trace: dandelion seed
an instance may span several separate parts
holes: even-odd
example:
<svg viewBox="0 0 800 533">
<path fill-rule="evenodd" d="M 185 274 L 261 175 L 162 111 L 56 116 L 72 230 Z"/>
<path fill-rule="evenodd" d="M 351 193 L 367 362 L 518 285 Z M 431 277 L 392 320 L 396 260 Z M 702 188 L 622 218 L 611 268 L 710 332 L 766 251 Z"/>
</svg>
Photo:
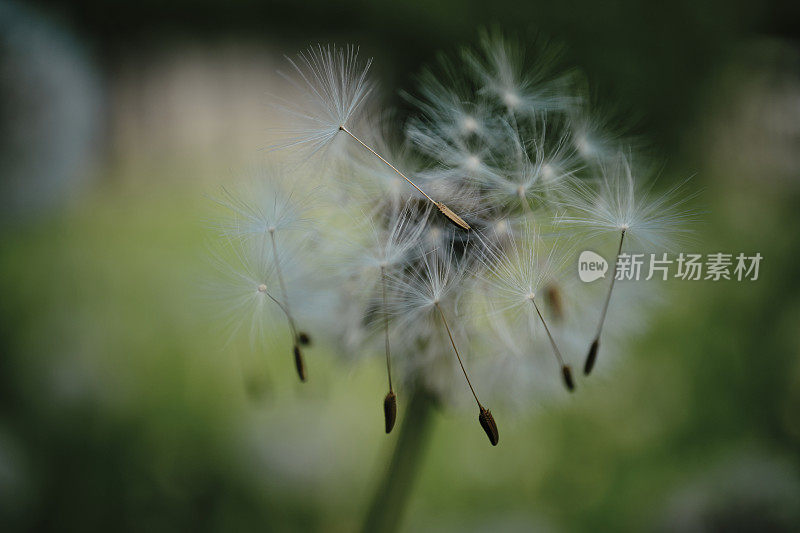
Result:
<svg viewBox="0 0 800 533">
<path fill-rule="evenodd" d="M 217 203 L 227 209 L 228 215 L 219 226 L 222 234 L 232 242 L 236 239 L 242 242 L 234 247 L 247 249 L 239 252 L 240 260 L 247 267 L 251 269 L 253 260 L 257 266 L 267 262 L 265 247 L 270 247 L 271 254 L 270 272 L 275 274 L 280 298 L 276 298 L 270 291 L 272 286 L 263 282 L 255 283 L 256 292 L 266 296 L 278 306 L 287 319 L 292 337 L 292 342 L 295 361 L 301 380 L 305 381 L 306 374 L 299 345 L 309 345 L 310 337 L 308 333 L 299 331 L 291 307 L 286 283 L 279 253 L 276 234 L 299 227 L 303 220 L 301 207 L 293 201 L 291 194 L 285 194 L 271 184 L 259 184 L 259 194 L 250 193 L 246 199 L 242 199 L 225 190 L 223 198 Z M 274 171 L 270 171 L 267 176 L 280 178 Z M 244 255 L 256 256 L 256 259 L 246 259 Z M 253 277 L 251 272 L 245 279 Z"/>
<path fill-rule="evenodd" d="M 292 106 L 283 106 L 293 118 L 306 126 L 297 129 L 293 138 L 279 147 L 287 147 L 309 145 L 314 153 L 331 143 L 340 131 L 345 133 L 400 176 L 440 210 L 451 222 L 468 231 L 470 226 L 443 203 L 433 199 L 414 182 L 355 134 L 350 128 L 355 116 L 372 90 L 368 78 L 370 59 L 363 66 L 358 59 L 358 49 L 349 46 L 343 50 L 335 47 L 324 47 L 320 45 L 299 56 L 296 62 L 288 58 L 299 80 L 294 80 L 289 76 L 285 76 L 304 95 L 309 107 L 299 108 Z"/>
<path fill-rule="evenodd" d="M 306 382 L 306 372 L 301 351 L 298 344 L 307 344 L 301 342 L 297 327 L 293 316 L 290 309 L 287 287 L 282 274 L 275 235 L 275 228 L 269 228 L 268 232 L 270 239 L 275 267 L 276 272 L 282 296 L 282 306 L 287 317 L 294 341 L 294 354 L 296 367 L 300 380 Z M 306 340 L 310 339 L 306 333 L 302 334 Z"/>
<path fill-rule="evenodd" d="M 583 372 L 588 375 L 594 367 L 599 350 L 599 343 L 615 284 L 618 261 L 626 236 L 651 247 L 668 246 L 673 240 L 690 235 L 693 230 L 691 222 L 696 220 L 697 212 L 687 207 L 687 202 L 695 195 L 682 195 L 684 182 L 659 195 L 653 195 L 651 189 L 638 186 L 635 180 L 630 156 L 620 152 L 613 161 L 601 166 L 602 177 L 596 189 L 584 184 L 575 184 L 576 194 L 571 201 L 564 204 L 573 214 L 561 218 L 564 225 L 588 230 L 589 237 L 609 233 L 619 235 L 619 243 L 607 294 L 602 309 L 596 335 L 588 351 Z"/>
<path fill-rule="evenodd" d="M 417 322 L 423 321 L 426 314 L 428 318 L 438 317 L 445 329 L 449 342 L 472 394 L 482 413 L 485 410 L 479 399 L 470 379 L 458 348 L 442 304 L 454 291 L 469 269 L 469 262 L 467 258 L 468 248 L 463 249 L 459 254 L 456 251 L 452 240 L 446 253 L 435 253 L 435 250 L 430 250 L 422 254 L 419 266 L 412 271 L 394 278 L 394 287 L 398 295 L 398 312 L 404 313 L 406 321 Z M 496 445 L 496 426 L 494 426 L 494 437 L 487 431 L 491 442 Z"/>
<path fill-rule="evenodd" d="M 544 328 L 555 358 L 561 370 L 565 386 L 570 391 L 574 390 L 574 382 L 571 376 L 571 370 L 564 360 L 548 324 L 537 303 L 539 289 L 554 280 L 563 268 L 566 256 L 558 252 L 556 246 L 552 246 L 543 257 L 540 251 L 543 245 L 538 233 L 528 222 L 523 228 L 522 236 L 509 239 L 506 243 L 505 248 L 501 249 L 487 241 L 482 259 L 490 274 L 488 281 L 495 289 L 499 297 L 505 304 L 501 310 L 518 310 L 530 306 Z"/>
<path fill-rule="evenodd" d="M 354 276 L 368 292 L 377 292 L 378 296 L 375 306 L 380 310 L 375 314 L 384 338 L 385 359 L 389 391 L 395 404 L 396 413 L 396 399 L 392 381 L 390 330 L 390 316 L 388 292 L 388 277 L 404 267 L 416 253 L 416 249 L 423 235 L 428 229 L 428 222 L 431 210 L 426 203 L 420 208 L 413 199 L 409 199 L 404 206 L 391 210 L 385 221 L 385 225 L 376 225 L 369 217 L 356 227 L 365 227 L 368 238 L 366 243 L 355 245 L 349 255 L 354 258 L 348 268 L 352 268 Z M 383 210 L 382 215 L 388 214 Z"/>
<path fill-rule="evenodd" d="M 620 233 L 620 238 L 618 250 L 615 259 L 608 291 L 604 302 L 596 335 L 588 351 L 584 367 L 584 374 L 589 376 L 594 366 L 598 353 L 599 347 L 599 343 L 613 291 L 616 279 L 616 272 L 618 264 L 618 258 L 621 253 L 625 235 L 627 229 L 622 229 Z"/>
</svg>

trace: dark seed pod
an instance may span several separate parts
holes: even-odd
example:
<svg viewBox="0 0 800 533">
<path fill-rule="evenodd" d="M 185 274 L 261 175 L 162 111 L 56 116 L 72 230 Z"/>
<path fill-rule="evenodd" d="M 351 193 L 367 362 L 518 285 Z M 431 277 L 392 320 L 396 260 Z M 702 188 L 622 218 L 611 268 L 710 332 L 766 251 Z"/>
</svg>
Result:
<svg viewBox="0 0 800 533">
<path fill-rule="evenodd" d="M 562 374 L 565 385 L 570 392 L 574 391 L 575 387 L 570 365 L 563 365 L 562 368 Z"/>
<path fill-rule="evenodd" d="M 306 382 L 306 373 L 305 366 L 302 354 L 298 345 L 294 345 L 294 356 L 296 369 L 299 377 L 302 382 Z"/>
<path fill-rule="evenodd" d="M 598 353 L 599 345 L 599 339 L 595 339 L 590 348 L 585 362 L 584 369 L 584 374 L 589 375 L 594 367 Z"/>
<path fill-rule="evenodd" d="M 545 292 L 545 300 L 554 318 L 559 321 L 562 321 L 564 317 L 564 311 L 563 300 L 561 291 L 557 285 L 551 284 L 546 287 Z"/>
<path fill-rule="evenodd" d="M 300 345 L 305 346 L 309 346 L 311 343 L 311 339 L 308 333 L 302 331 L 297 333 L 297 341 Z"/>
<path fill-rule="evenodd" d="M 499 433 L 495 422 L 490 410 L 486 409 L 481 406 L 480 408 L 479 421 L 493 446 L 497 446 L 499 439 Z"/>
<path fill-rule="evenodd" d="M 386 396 L 384 400 L 385 429 L 386 434 L 390 433 L 395 425 L 397 409 L 396 402 L 396 396 L 391 390 Z"/>
</svg>

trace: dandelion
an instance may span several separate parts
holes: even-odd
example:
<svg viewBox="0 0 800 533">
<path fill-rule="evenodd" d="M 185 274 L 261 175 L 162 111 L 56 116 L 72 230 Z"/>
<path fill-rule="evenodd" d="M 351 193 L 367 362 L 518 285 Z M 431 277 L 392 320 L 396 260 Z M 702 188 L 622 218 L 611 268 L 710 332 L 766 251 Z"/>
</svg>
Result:
<svg viewBox="0 0 800 533">
<path fill-rule="evenodd" d="M 380 530 L 387 525 L 385 508 L 401 505 L 394 498 L 408 471 L 404 459 L 418 454 L 434 402 L 460 398 L 479 407 L 478 422 L 493 446 L 500 438 L 494 415 L 479 401 L 478 388 L 494 402 L 532 400 L 520 392 L 575 391 L 570 354 L 583 350 L 594 334 L 583 371 L 588 375 L 595 363 L 612 294 L 619 303 L 635 298 L 638 309 L 615 312 L 603 339 L 606 351 L 646 321 L 639 286 L 582 287 L 579 292 L 564 270 L 574 236 L 591 239 L 607 234 L 619 238 L 617 258 L 623 246 L 662 246 L 684 235 L 695 214 L 685 204 L 690 197 L 680 186 L 655 194 L 632 166 L 632 155 L 617 154 L 619 139 L 588 111 L 574 72 L 557 68 L 559 49 L 541 44 L 527 56 L 519 42 L 495 31 L 483 33 L 479 47 L 422 74 L 417 95 L 403 95 L 415 108 L 403 123 L 391 112 L 373 113 L 374 87 L 369 77 L 370 60 L 359 60 L 358 49 L 317 46 L 288 61 L 295 97 L 281 103 L 291 119 L 289 136 L 280 147 L 292 147 L 318 154 L 337 144 L 348 143 L 348 154 L 335 162 L 336 180 L 319 180 L 328 209 L 308 209 L 309 199 L 300 182 L 265 194 L 229 195 L 226 191 L 220 203 L 229 214 L 218 226 L 220 236 L 247 260 L 226 273 L 236 282 L 229 305 L 253 332 L 284 318 L 288 321 L 298 373 L 304 380 L 306 372 L 301 349 L 311 338 L 297 327 L 296 309 L 309 297 L 317 310 L 334 301 L 336 309 L 319 315 L 334 329 L 346 355 L 382 352 L 372 344 L 382 340 L 388 390 L 383 400 L 384 430 L 389 434 L 396 424 L 399 390 L 406 414 L 391 467 L 377 496 L 365 530 Z M 296 261 L 293 253 L 311 241 L 305 231 L 301 243 L 295 239 L 310 221 L 322 222 L 315 260 Z M 300 268 L 316 269 L 313 278 L 323 287 L 292 284 Z M 594 331 L 596 305 L 602 305 L 598 329 Z M 274 173 L 264 176 L 265 181 L 281 182 Z M 462 374 L 470 393 L 463 390 Z"/>
<path fill-rule="evenodd" d="M 344 49 L 318 46 L 298 55 L 297 61 L 288 58 L 296 77 L 284 75 L 302 95 L 307 106 L 300 107 L 289 105 L 282 106 L 300 125 L 293 132 L 293 137 L 281 147 L 308 145 L 314 153 L 329 145 L 337 136 L 339 132 L 343 132 L 396 173 L 435 206 L 451 221 L 465 230 L 470 230 L 469 224 L 442 202 L 435 200 L 402 172 L 370 146 L 352 132 L 351 125 L 372 90 L 368 77 L 371 59 L 362 64 L 358 61 L 358 48 L 349 46 Z"/>
<path fill-rule="evenodd" d="M 351 139 L 355 157 L 342 159 L 334 191 L 324 192 L 342 213 L 344 224 L 326 224 L 331 237 L 323 254 L 337 295 L 342 338 L 350 347 L 362 346 L 382 332 L 388 387 L 383 406 L 387 432 L 393 428 L 397 411 L 396 381 L 399 376 L 443 394 L 452 379 L 443 369 L 462 373 L 480 409 L 480 423 L 492 441 L 494 432 L 467 371 L 472 362 L 464 358 L 466 343 L 502 330 L 496 325 L 510 315 L 526 322 L 523 333 L 532 339 L 521 346 L 529 351 L 532 345 L 556 362 L 564 387 L 576 388 L 566 349 L 579 337 L 564 330 L 576 327 L 575 315 L 585 318 L 585 302 L 575 298 L 562 271 L 566 254 L 541 236 L 543 227 L 554 226 L 559 234 L 578 228 L 587 239 L 606 233 L 619 235 L 619 247 L 633 239 L 652 245 L 681 232 L 685 217 L 680 192 L 652 196 L 637 183 L 627 157 L 607 157 L 617 139 L 586 111 L 574 72 L 558 68 L 559 49 L 542 43 L 528 56 L 518 42 L 495 31 L 483 33 L 479 48 L 465 51 L 457 61 L 439 60 L 438 69 L 422 73 L 418 95 L 404 95 L 417 108 L 402 128 L 391 127 L 399 121 L 393 113 L 367 113 L 375 92 L 369 76 L 370 60 L 360 60 L 357 49 L 317 46 L 289 61 L 296 101 L 284 103 L 291 116 L 293 133 L 283 146 L 305 147 L 315 154 L 339 139 Z M 293 207 L 268 213 L 229 201 L 238 220 L 227 225 L 223 234 L 265 243 L 275 270 L 275 293 L 294 329 L 294 292 L 282 282 L 287 270 L 281 257 L 282 240 L 275 237 L 298 225 Z M 614 287 L 613 278 L 604 297 L 599 327 L 584 370 L 588 374 L 595 359 Z M 490 301 L 488 313 L 501 316 L 485 324 L 468 322 L 473 299 Z M 437 223 L 424 207 L 433 204 L 455 225 Z M 360 243 L 344 256 L 334 243 L 351 240 Z M 366 223 L 352 223 L 345 215 L 355 207 Z M 441 349 L 454 352 L 459 363 L 441 356 Z M 447 205 L 433 199 L 447 198 Z"/>
<path fill-rule="evenodd" d="M 686 205 L 694 195 L 683 194 L 684 182 L 660 194 L 653 193 L 651 183 L 646 189 L 634 179 L 634 172 L 630 156 L 620 152 L 613 160 L 601 166 L 601 178 L 595 187 L 584 183 L 575 183 L 575 196 L 563 205 L 573 214 L 561 218 L 563 224 L 585 230 L 589 238 L 605 234 L 618 234 L 619 241 L 608 291 L 603 305 L 596 334 L 589 348 L 584 367 L 584 374 L 590 374 L 596 361 L 601 336 L 616 279 L 617 262 L 626 237 L 652 247 L 668 246 L 672 240 L 688 236 L 692 231 L 692 223 L 696 218 L 696 212 Z"/>
</svg>

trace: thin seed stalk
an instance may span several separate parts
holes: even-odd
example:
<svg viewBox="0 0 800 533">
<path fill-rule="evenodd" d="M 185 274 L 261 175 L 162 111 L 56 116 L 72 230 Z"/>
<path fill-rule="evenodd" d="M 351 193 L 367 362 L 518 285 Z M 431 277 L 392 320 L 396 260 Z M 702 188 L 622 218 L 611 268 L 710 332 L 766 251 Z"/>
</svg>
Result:
<svg viewBox="0 0 800 533">
<path fill-rule="evenodd" d="M 499 439 L 499 433 L 496 423 L 490 410 L 486 409 L 480 402 L 474 389 L 464 366 L 450 329 L 443 311 L 438 303 L 435 304 L 438 310 L 449 337 L 452 346 L 470 389 L 479 407 L 479 422 L 486 434 L 492 446 L 497 446 Z"/>
<path fill-rule="evenodd" d="M 344 125 L 340 125 L 339 130 L 345 132 L 367 150 L 379 159 L 412 186 L 428 200 L 436 206 L 440 211 L 443 214 L 454 223 L 463 229 L 470 230 L 471 226 L 442 202 L 437 202 L 402 172 L 393 165 L 372 148 L 355 135 Z"/>
<path fill-rule="evenodd" d="M 381 265 L 382 306 L 383 304 L 382 312 L 383 316 L 385 344 L 385 352 L 389 389 L 389 393 L 393 392 L 391 371 L 390 356 L 389 325 L 388 308 L 387 304 L 386 283 L 385 267 Z"/>
<path fill-rule="evenodd" d="M 529 298 L 536 311 L 540 320 L 544 327 L 547 334 L 555 356 L 561 368 L 563 381 L 566 387 L 569 391 L 573 391 L 575 387 L 570 365 L 565 364 L 562 356 L 548 325 L 543 316 L 534 298 Z"/>
<path fill-rule="evenodd" d="M 274 233 L 274 230 L 270 230 L 269 232 L 275 265 L 283 302 L 284 304 L 284 310 L 291 327 L 292 331 L 296 334 L 297 329 L 294 320 L 292 316 L 288 298 L 288 292 L 283 277 L 278 254 L 276 241 Z"/>
<path fill-rule="evenodd" d="M 397 407 L 396 396 L 393 390 L 391 374 L 389 331 L 389 323 L 386 290 L 385 267 L 381 265 L 381 279 L 383 311 L 386 361 L 389 391 L 384 399 L 385 433 L 389 434 L 392 430 L 395 424 L 397 412 Z"/>
<path fill-rule="evenodd" d="M 608 292 L 603 306 L 599 323 L 596 335 L 590 347 L 584 366 L 584 374 L 587 375 L 591 372 L 596 361 L 599 349 L 599 343 L 610 302 L 616 279 L 616 273 L 618 265 L 618 261 L 622 248 L 626 231 L 624 228 L 621 232 L 619 244 L 617 253 L 615 257 L 613 270 Z"/>
<path fill-rule="evenodd" d="M 439 313 L 447 332 L 452 346 L 466 380 L 473 395 L 480 409 L 483 408 L 472 385 L 456 345 L 444 313 L 440 306 L 437 302 L 435 306 Z"/>
<path fill-rule="evenodd" d="M 555 356 L 560 366 L 564 367 L 564 362 L 561 354 L 554 339 L 548 326 L 534 298 L 529 298 L 536 311 L 540 320 L 544 327 L 547 334 Z"/>
<path fill-rule="evenodd" d="M 283 306 L 273 297 L 269 295 L 271 299 L 279 305 L 287 317 L 292 337 L 294 363 L 300 380 L 305 382 L 307 378 L 306 369 L 303 356 L 300 347 L 300 342 L 297 328 L 290 309 L 288 297 L 288 292 L 283 277 L 278 254 L 276 241 L 273 228 L 269 232 L 276 270 L 283 301 Z"/>
</svg>

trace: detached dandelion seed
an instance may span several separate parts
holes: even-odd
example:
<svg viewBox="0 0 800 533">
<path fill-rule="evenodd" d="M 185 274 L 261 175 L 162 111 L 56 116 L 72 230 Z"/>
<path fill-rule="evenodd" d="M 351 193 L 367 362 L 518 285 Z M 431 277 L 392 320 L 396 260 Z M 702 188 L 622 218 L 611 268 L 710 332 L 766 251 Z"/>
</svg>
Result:
<svg viewBox="0 0 800 533">
<path fill-rule="evenodd" d="M 338 132 L 343 132 L 395 172 L 435 206 L 453 223 L 465 230 L 471 229 L 469 224 L 442 202 L 435 200 L 407 176 L 351 131 L 350 126 L 353 118 L 360 110 L 372 90 L 368 77 L 371 59 L 362 65 L 358 62 L 358 49 L 350 46 L 344 49 L 320 46 L 300 54 L 297 61 L 288 59 L 299 79 L 295 80 L 287 77 L 312 105 L 307 110 L 293 106 L 283 106 L 294 119 L 307 125 L 294 130 L 295 136 L 281 147 L 309 145 L 313 152 L 319 151 L 334 140 Z"/>
<path fill-rule="evenodd" d="M 265 263 L 269 261 L 270 269 L 275 275 L 279 297 L 275 297 L 271 291 L 275 288 L 270 284 L 263 282 L 257 284 L 257 292 L 266 296 L 276 304 L 287 319 L 292 339 L 292 351 L 296 369 L 302 382 L 308 377 L 301 347 L 310 345 L 311 337 L 307 332 L 299 330 L 290 302 L 288 289 L 277 241 L 277 234 L 303 226 L 306 205 L 296 203 L 291 196 L 278 188 L 275 183 L 259 184 L 257 190 L 249 190 L 247 195 L 241 198 L 224 189 L 222 199 L 216 202 L 226 210 L 227 217 L 223 219 L 219 225 L 220 233 L 232 242 L 239 241 L 239 247 L 249 248 L 248 254 L 257 256 L 256 261 Z M 265 174 L 276 181 L 285 179 L 284 170 L 271 169 Z M 305 195 L 304 202 L 308 202 L 310 195 Z"/>
<path fill-rule="evenodd" d="M 556 246 L 550 247 L 544 255 L 540 251 L 544 246 L 538 233 L 529 222 L 523 226 L 521 234 L 505 241 L 503 249 L 486 240 L 482 259 L 489 272 L 488 283 L 494 287 L 498 296 L 503 302 L 502 310 L 519 310 L 524 306 L 529 306 L 544 328 L 554 356 L 559 366 L 564 384 L 569 391 L 573 391 L 575 386 L 570 365 L 566 363 L 547 322 L 538 304 L 539 289 L 544 287 L 558 276 L 563 267 L 566 255 L 559 253 Z"/>
<path fill-rule="evenodd" d="M 463 250 L 455 250 L 455 241 L 451 240 L 446 250 L 421 250 L 420 264 L 408 274 L 394 278 L 394 289 L 399 294 L 396 313 L 402 314 L 407 322 L 417 322 L 427 319 L 439 318 L 446 331 L 447 337 L 471 392 L 479 408 L 479 421 L 493 446 L 497 444 L 499 437 L 496 425 L 490 412 L 481 403 L 468 374 L 442 304 L 451 297 L 472 267 L 468 258 L 472 244 L 468 242 Z"/>
<path fill-rule="evenodd" d="M 565 225 L 587 230 L 587 236 L 592 237 L 609 233 L 619 235 L 619 243 L 608 291 L 602 309 L 596 334 L 589 348 L 584 365 L 584 374 L 589 375 L 594 367 L 599 353 L 600 341 L 617 276 L 618 259 L 627 236 L 651 247 L 669 246 L 674 239 L 687 236 L 693 231 L 691 222 L 697 218 L 697 213 L 685 205 L 694 196 L 681 194 L 684 182 L 658 195 L 653 194 L 650 188 L 644 188 L 636 183 L 631 156 L 620 151 L 614 159 L 601 165 L 601 178 L 596 189 L 584 183 L 574 183 L 574 196 L 563 204 L 572 214 L 562 217 L 561 222 Z"/>
</svg>

